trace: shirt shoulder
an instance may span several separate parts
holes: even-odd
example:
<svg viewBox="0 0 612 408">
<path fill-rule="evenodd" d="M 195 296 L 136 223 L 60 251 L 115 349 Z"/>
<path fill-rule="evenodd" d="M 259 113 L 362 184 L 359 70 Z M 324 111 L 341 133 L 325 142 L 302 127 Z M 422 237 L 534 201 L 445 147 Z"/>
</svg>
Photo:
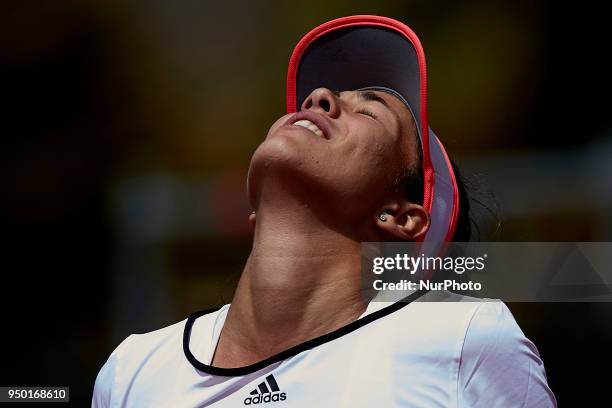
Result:
<svg viewBox="0 0 612 408">
<path fill-rule="evenodd" d="M 538 407 L 553 407 L 557 404 L 554 395 L 547 384 L 544 366 L 536 347 L 523 333 L 507 306 L 500 300 L 485 299 L 478 304 L 466 330 L 460 360 L 458 379 L 459 405 L 473 407 L 521 406 Z"/>
<path fill-rule="evenodd" d="M 393 351 L 393 358 L 398 364 L 395 370 L 402 370 L 402 378 L 411 378 L 412 383 L 427 379 L 422 388 L 437 381 L 440 389 L 445 390 L 445 405 L 464 407 L 552 407 L 556 406 L 555 398 L 547 384 L 545 370 L 536 347 L 523 333 L 506 305 L 500 300 L 474 298 L 442 291 L 428 293 L 402 309 L 389 320 L 385 328 L 392 335 L 383 349 Z M 418 373 L 411 373 L 416 366 Z"/>
<path fill-rule="evenodd" d="M 409 339 L 413 341 L 421 340 L 423 344 L 417 345 L 419 350 L 430 350 L 435 353 L 446 353 L 454 357 L 458 357 L 468 328 L 473 317 L 481 306 L 487 300 L 460 295 L 445 291 L 430 291 L 400 310 L 395 319 L 402 324 L 397 328 L 402 334 L 402 341 Z M 416 340 L 414 334 L 415 330 L 422 334 Z"/>
<path fill-rule="evenodd" d="M 110 355 L 98 374 L 95 382 L 92 403 L 92 407 L 113 407 L 116 401 L 124 401 L 127 396 L 128 392 L 134 392 L 133 388 L 139 384 L 151 383 L 160 379 L 152 378 L 171 371 L 159 369 L 163 367 L 169 367 L 188 363 L 183 353 L 183 336 L 187 318 L 174 324 L 157 330 L 142 334 L 133 334 L 129 336 L 118 345 Z M 214 320 L 220 310 L 216 310 L 199 317 L 196 322 L 197 328 L 191 336 L 206 337 L 211 337 Z"/>
<path fill-rule="evenodd" d="M 118 379 L 120 362 L 123 360 L 123 357 L 129 354 L 130 344 L 136 335 L 130 335 L 117 346 L 110 355 L 107 360 L 98 373 L 95 382 L 92 400 L 92 407 L 99 408 L 107 408 L 112 406 L 113 397 L 116 392 L 116 384 Z"/>
</svg>

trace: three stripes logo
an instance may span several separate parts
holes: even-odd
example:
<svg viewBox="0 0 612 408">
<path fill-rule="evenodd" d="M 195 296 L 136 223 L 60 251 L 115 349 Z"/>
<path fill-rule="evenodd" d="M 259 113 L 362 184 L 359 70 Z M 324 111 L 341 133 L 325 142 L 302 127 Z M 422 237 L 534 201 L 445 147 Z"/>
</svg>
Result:
<svg viewBox="0 0 612 408">
<path fill-rule="evenodd" d="M 271 374 L 264 378 L 266 379 L 258 385 L 257 388 L 250 392 L 250 396 L 244 399 L 244 405 L 249 405 L 272 402 L 282 401 L 286 400 L 286 393 L 280 391 L 279 387 L 273 375 Z"/>
</svg>

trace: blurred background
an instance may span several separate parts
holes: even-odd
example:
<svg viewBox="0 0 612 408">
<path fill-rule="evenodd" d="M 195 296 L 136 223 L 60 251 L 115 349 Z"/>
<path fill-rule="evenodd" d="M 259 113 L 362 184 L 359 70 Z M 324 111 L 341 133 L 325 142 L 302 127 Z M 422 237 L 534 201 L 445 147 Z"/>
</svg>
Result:
<svg viewBox="0 0 612 408">
<path fill-rule="evenodd" d="M 2 270 L 2 357 L 0 385 L 69 385 L 74 406 L 88 406 L 97 372 L 116 345 L 129 334 L 149 331 L 185 318 L 191 312 L 229 302 L 251 244 L 244 180 L 250 157 L 274 120 L 283 114 L 286 65 L 294 45 L 311 28 L 329 19 L 352 14 L 379 14 L 400 19 L 418 32 L 427 54 L 430 91 L 430 123 L 466 174 L 486 183 L 499 204 L 502 223 L 494 239 L 504 241 L 610 241 L 612 237 L 612 119 L 609 113 L 610 74 L 608 14 L 600 3 L 588 0 L 579 3 L 516 1 L 388 1 L 332 0 L 251 2 L 95 0 L 84 2 L 26 0 L 2 3 L 0 45 L 2 96 L 3 179 L 4 259 Z M 550 385 L 562 406 L 582 406 L 602 400 L 609 393 L 612 332 L 612 304 L 510 304 L 518 323 L 538 347 L 546 366 Z"/>
</svg>

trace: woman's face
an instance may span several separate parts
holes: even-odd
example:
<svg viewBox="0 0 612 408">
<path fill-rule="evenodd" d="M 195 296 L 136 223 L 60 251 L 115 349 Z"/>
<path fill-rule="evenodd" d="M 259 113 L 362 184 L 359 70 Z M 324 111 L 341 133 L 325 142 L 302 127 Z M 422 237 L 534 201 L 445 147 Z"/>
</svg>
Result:
<svg viewBox="0 0 612 408">
<path fill-rule="evenodd" d="M 299 112 L 285 115 L 273 124 L 264 140 L 253 155 L 249 172 L 248 185 L 251 203 L 256 210 L 260 197 L 260 189 L 266 177 L 274 177 L 292 184 L 293 191 L 301 191 L 295 186 L 302 186 L 306 199 L 323 202 L 328 211 L 339 211 L 346 215 L 367 214 L 391 194 L 396 193 L 399 180 L 405 169 L 414 167 L 418 163 L 417 138 L 416 128 L 411 113 L 401 101 L 392 95 L 381 91 L 346 91 L 335 93 L 324 87 L 313 91 L 303 103 Z"/>
</svg>

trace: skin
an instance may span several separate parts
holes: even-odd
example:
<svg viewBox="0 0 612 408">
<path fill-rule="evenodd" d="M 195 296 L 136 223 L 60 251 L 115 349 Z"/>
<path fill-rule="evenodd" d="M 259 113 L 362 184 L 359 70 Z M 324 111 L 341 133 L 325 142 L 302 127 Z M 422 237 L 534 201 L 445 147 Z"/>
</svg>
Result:
<svg viewBox="0 0 612 408">
<path fill-rule="evenodd" d="M 416 134 L 413 118 L 403 103 L 390 94 L 376 91 L 367 95 L 360 91 L 347 91 L 335 94 L 323 87 L 313 91 L 302 105 L 301 112 L 311 112 L 327 126 L 324 138 L 307 129 L 286 123 L 293 114 L 284 115 L 272 125 L 265 139 L 253 155 L 248 174 L 248 196 L 254 212 L 249 219 L 254 229 L 253 248 L 245 266 L 218 342 L 212 365 L 225 368 L 240 367 L 255 363 L 291 347 L 339 328 L 355 320 L 365 311 L 369 299 L 364 298 L 361 288 L 360 243 L 366 241 L 411 241 L 426 233 L 429 226 L 429 214 L 422 206 L 408 201 L 398 182 L 405 169 L 414 167 L 418 161 Z M 379 219 L 380 213 L 386 213 L 386 222 Z"/>
</svg>

